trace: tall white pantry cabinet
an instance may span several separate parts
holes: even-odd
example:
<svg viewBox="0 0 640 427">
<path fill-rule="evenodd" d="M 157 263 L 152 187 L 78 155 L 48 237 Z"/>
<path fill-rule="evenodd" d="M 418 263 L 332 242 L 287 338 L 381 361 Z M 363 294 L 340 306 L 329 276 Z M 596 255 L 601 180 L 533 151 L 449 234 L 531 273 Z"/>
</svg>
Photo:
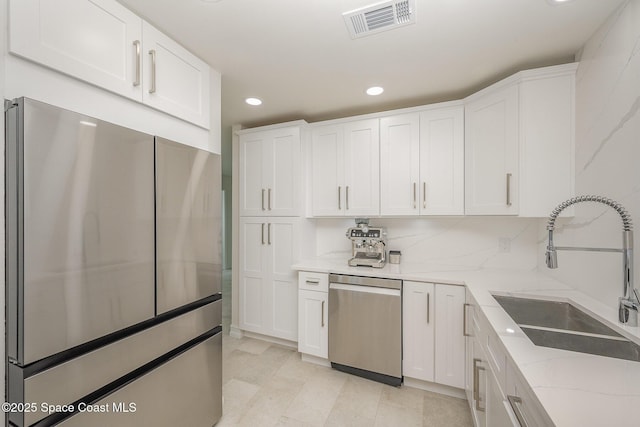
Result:
<svg viewBox="0 0 640 427">
<path fill-rule="evenodd" d="M 239 238 L 238 245 L 239 267 L 239 327 L 242 331 L 290 341 L 298 341 L 298 287 L 297 274 L 290 268 L 300 258 L 301 244 L 306 234 L 303 220 L 299 216 L 301 212 L 301 132 L 304 122 L 296 122 L 291 125 L 250 129 L 239 132 Z"/>
</svg>

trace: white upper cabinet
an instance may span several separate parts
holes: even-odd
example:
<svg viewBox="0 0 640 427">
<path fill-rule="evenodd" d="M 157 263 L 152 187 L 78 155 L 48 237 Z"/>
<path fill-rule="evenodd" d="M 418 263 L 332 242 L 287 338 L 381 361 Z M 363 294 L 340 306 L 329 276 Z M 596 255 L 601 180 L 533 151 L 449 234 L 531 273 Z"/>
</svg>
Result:
<svg viewBox="0 0 640 427">
<path fill-rule="evenodd" d="M 379 119 L 368 119 L 337 125 L 324 126 L 313 129 L 311 140 L 312 172 L 312 216 L 374 216 L 380 214 L 379 191 L 380 168 L 379 147 Z"/>
<path fill-rule="evenodd" d="M 518 191 L 517 187 L 518 173 L 518 85 L 509 85 L 466 103 L 465 115 L 465 213 L 472 215 L 518 215 Z"/>
<path fill-rule="evenodd" d="M 464 215 L 464 107 L 460 106 L 442 108 L 425 111 L 420 114 L 420 213 L 424 215 Z"/>
<path fill-rule="evenodd" d="M 344 150 L 342 125 L 315 127 L 312 132 L 311 150 L 312 160 L 312 212 L 313 216 L 335 216 L 344 215 L 342 190 L 344 179 Z"/>
<path fill-rule="evenodd" d="M 574 123 L 575 99 L 575 63 L 568 66 L 559 68 L 555 73 L 550 69 L 551 75 L 541 76 L 534 74 L 524 76 L 519 91 L 520 105 L 520 187 L 521 193 L 519 215 L 529 217 L 547 217 L 558 204 L 575 195 L 574 178 L 575 127 Z M 574 215 L 571 208 L 562 214 L 568 216 Z"/>
<path fill-rule="evenodd" d="M 143 103 L 206 128 L 209 128 L 210 95 L 209 86 L 210 82 L 209 67 L 206 63 L 195 56 L 171 39 L 146 22 L 143 22 L 143 50 L 145 75 L 143 81 Z"/>
<path fill-rule="evenodd" d="M 142 20 L 120 4 L 112 0 L 58 0 L 54 1 L 32 0 L 11 0 L 9 10 L 10 45 L 9 49 L 13 53 L 132 99 L 141 99 L 141 66 Z"/>
<path fill-rule="evenodd" d="M 289 127 L 287 128 L 275 129 L 245 133 L 240 135 L 240 216 L 298 216 L 300 201 L 300 127 Z"/>
<path fill-rule="evenodd" d="M 150 106 L 205 128 L 210 128 L 210 81 L 209 66 L 114 0 L 11 0 L 9 7 L 9 49 L 12 53 L 107 90 Z"/>
<path fill-rule="evenodd" d="M 381 215 L 418 215 L 420 211 L 420 123 L 420 117 L 418 113 L 405 114 L 386 117 L 380 119 L 380 169 Z"/>
<path fill-rule="evenodd" d="M 345 215 L 351 216 L 374 215 L 379 215 L 380 211 L 379 196 L 379 178 L 380 174 L 379 147 L 379 119 L 369 119 L 344 124 L 345 188 Z"/>
<path fill-rule="evenodd" d="M 467 98 L 465 109 L 465 213 L 472 215 L 517 215 L 527 217 L 546 217 L 558 204 L 574 195 L 574 147 L 575 75 L 577 64 L 567 64 L 524 71 Z"/>
<path fill-rule="evenodd" d="M 432 109 L 421 112 L 385 117 L 380 120 L 381 134 L 380 138 L 381 164 L 381 215 L 462 215 L 464 211 L 464 117 L 462 105 Z"/>
</svg>

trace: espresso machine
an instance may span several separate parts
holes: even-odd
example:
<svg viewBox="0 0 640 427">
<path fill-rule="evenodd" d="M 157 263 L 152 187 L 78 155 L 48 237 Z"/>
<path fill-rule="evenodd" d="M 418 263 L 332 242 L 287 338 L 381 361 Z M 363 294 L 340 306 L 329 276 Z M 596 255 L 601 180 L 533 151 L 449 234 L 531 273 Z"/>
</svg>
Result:
<svg viewBox="0 0 640 427">
<path fill-rule="evenodd" d="M 348 266 L 365 266 L 379 268 L 385 267 L 386 261 L 386 229 L 382 227 L 369 226 L 369 218 L 355 218 L 356 226 L 348 229 L 346 235 L 352 242 L 352 257 L 348 262 Z"/>
</svg>

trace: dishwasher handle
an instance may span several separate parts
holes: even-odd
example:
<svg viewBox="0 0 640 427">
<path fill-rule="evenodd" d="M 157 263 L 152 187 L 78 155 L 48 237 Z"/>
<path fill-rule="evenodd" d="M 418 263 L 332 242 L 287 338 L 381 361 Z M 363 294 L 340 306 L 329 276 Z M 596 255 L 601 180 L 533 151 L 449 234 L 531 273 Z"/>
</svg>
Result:
<svg viewBox="0 0 640 427">
<path fill-rule="evenodd" d="M 345 291 L 365 293 L 383 295 L 394 296 L 401 297 L 401 290 L 395 289 L 376 287 L 358 285 L 354 285 L 335 283 L 330 283 L 329 288 L 331 290 L 341 290 Z"/>
</svg>

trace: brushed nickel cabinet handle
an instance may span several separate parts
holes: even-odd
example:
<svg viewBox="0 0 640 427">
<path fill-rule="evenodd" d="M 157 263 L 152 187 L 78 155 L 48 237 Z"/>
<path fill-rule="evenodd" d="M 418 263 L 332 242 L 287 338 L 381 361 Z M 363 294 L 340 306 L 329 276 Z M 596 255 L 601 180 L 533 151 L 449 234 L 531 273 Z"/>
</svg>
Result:
<svg viewBox="0 0 640 427">
<path fill-rule="evenodd" d="M 268 188 L 268 198 L 267 196 L 268 204 L 268 209 L 270 212 L 272 208 L 271 207 L 271 188 Z"/>
<path fill-rule="evenodd" d="M 141 61 L 141 45 L 139 40 L 134 40 L 133 45 L 135 49 L 135 64 L 134 79 L 133 86 L 139 86 L 140 84 Z"/>
<path fill-rule="evenodd" d="M 261 192 L 261 208 L 263 212 L 265 209 L 265 201 L 264 203 L 265 195 L 265 189 L 262 189 Z"/>
<path fill-rule="evenodd" d="M 315 285 L 319 285 L 320 281 L 318 280 L 313 280 L 307 279 L 304 281 L 308 284 Z"/>
<path fill-rule="evenodd" d="M 423 182 L 423 208 L 426 208 L 426 182 Z"/>
<path fill-rule="evenodd" d="M 478 373 L 477 364 L 481 362 L 481 360 L 474 357 L 473 362 L 473 398 L 477 403 L 479 391 L 478 384 L 479 377 Z"/>
<path fill-rule="evenodd" d="M 341 210 L 341 186 L 338 186 L 338 210 Z"/>
<path fill-rule="evenodd" d="M 512 205 L 511 198 L 511 181 L 512 173 L 507 173 L 506 176 L 506 203 L 507 207 Z"/>
<path fill-rule="evenodd" d="M 264 235 L 264 229 L 265 225 L 263 222 L 261 225 L 261 242 L 263 246 L 265 244 Z"/>
<path fill-rule="evenodd" d="M 148 52 L 151 57 L 151 85 L 149 91 L 152 94 L 156 92 L 156 51 L 152 49 Z"/>
<path fill-rule="evenodd" d="M 522 400 L 520 397 L 509 395 L 507 395 L 507 398 L 511 407 L 512 408 L 517 419 L 521 427 L 529 427 L 520 408 L 521 403 L 522 405 Z"/>
<path fill-rule="evenodd" d="M 479 370 L 485 371 L 485 368 L 478 365 L 482 362 L 480 358 L 473 358 L 473 398 L 475 401 L 475 409 L 479 411 L 484 412 L 485 408 L 480 407 L 479 379 Z"/>
<path fill-rule="evenodd" d="M 324 314 L 325 301 L 323 300 L 321 304 L 321 327 L 325 327 Z"/>
<path fill-rule="evenodd" d="M 417 203 L 416 198 L 416 184 L 414 181 L 413 186 L 413 209 L 416 209 L 417 205 L 415 204 Z"/>
<path fill-rule="evenodd" d="M 349 186 L 346 186 L 346 210 L 349 210 Z"/>
<path fill-rule="evenodd" d="M 430 293 L 427 293 L 427 324 L 431 323 L 430 322 Z"/>
<path fill-rule="evenodd" d="M 268 223 L 268 230 L 267 237 L 268 235 L 267 244 L 270 245 L 271 245 L 271 223 Z"/>
<path fill-rule="evenodd" d="M 467 332 L 467 308 L 471 306 L 471 304 L 465 303 L 463 305 L 463 336 L 468 337 L 473 336 Z"/>
</svg>

